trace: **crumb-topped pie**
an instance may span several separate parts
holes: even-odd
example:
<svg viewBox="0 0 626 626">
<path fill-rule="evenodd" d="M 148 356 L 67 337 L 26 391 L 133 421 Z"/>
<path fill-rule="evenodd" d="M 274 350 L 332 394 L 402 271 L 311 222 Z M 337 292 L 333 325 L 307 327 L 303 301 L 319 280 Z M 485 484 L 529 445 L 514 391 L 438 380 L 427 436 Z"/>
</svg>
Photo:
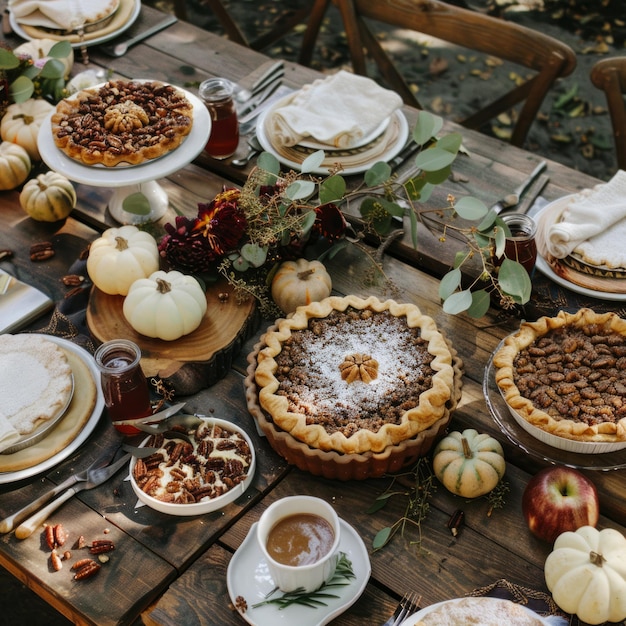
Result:
<svg viewBox="0 0 626 626">
<path fill-rule="evenodd" d="M 312 448 L 344 454 L 376 453 L 407 440 L 426 430 L 449 411 L 448 404 L 454 394 L 454 375 L 451 350 L 433 319 L 421 313 L 417 306 L 388 300 L 383 302 L 374 297 L 364 300 L 355 296 L 331 297 L 298 309 L 290 318 L 281 320 L 262 337 L 263 347 L 258 351 L 255 377 L 260 405 L 276 426 Z"/>
<path fill-rule="evenodd" d="M 71 158 L 87 165 L 102 165 L 110 167 L 123 163 L 135 165 L 160 157 L 177 148 L 191 131 L 193 120 L 193 106 L 182 91 L 173 86 L 155 81 L 131 81 L 115 80 L 100 86 L 80 91 L 77 95 L 59 102 L 51 118 L 53 138 L 56 146 Z"/>
<path fill-rule="evenodd" d="M 496 382 L 507 404 L 525 420 L 544 431 L 564 438 L 582 442 L 613 442 L 626 441 L 626 321 L 613 313 L 598 314 L 589 309 L 582 309 L 573 314 L 562 311 L 555 317 L 543 317 L 536 321 L 522 323 L 519 331 L 507 338 L 494 356 L 495 376 Z"/>
</svg>

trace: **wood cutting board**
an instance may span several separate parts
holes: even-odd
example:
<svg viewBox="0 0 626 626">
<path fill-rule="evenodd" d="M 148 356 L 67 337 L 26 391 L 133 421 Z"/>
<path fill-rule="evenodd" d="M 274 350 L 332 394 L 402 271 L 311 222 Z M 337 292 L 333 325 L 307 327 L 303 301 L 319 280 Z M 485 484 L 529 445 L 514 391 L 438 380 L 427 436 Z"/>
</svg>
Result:
<svg viewBox="0 0 626 626">
<path fill-rule="evenodd" d="M 124 297 L 119 295 L 109 295 L 94 287 L 91 292 L 87 310 L 87 324 L 94 337 L 101 342 L 117 339 L 133 340 L 142 350 L 141 366 L 147 378 L 160 378 L 178 395 L 189 395 L 213 384 L 225 376 L 243 344 L 256 330 L 260 319 L 254 298 L 239 304 L 233 288 L 225 279 L 207 287 L 207 312 L 199 327 L 193 332 L 174 341 L 167 341 L 147 337 L 136 332 L 124 317 L 122 308 Z"/>
</svg>

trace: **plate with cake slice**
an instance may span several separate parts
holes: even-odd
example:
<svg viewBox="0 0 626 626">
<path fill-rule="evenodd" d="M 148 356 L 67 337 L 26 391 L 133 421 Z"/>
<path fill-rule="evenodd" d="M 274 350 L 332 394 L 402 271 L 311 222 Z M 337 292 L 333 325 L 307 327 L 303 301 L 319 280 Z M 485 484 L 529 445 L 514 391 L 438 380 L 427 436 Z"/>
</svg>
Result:
<svg viewBox="0 0 626 626">
<path fill-rule="evenodd" d="M 92 357 L 86 350 L 68 340 L 43 334 L 0 335 L 0 407 L 4 425 L 8 424 L 20 435 L 20 440 L 11 444 L 19 449 L 9 449 L 0 454 L 0 484 L 24 479 L 49 469 L 72 454 L 87 438 L 95 427 L 105 405 L 99 383 L 99 373 Z"/>
</svg>

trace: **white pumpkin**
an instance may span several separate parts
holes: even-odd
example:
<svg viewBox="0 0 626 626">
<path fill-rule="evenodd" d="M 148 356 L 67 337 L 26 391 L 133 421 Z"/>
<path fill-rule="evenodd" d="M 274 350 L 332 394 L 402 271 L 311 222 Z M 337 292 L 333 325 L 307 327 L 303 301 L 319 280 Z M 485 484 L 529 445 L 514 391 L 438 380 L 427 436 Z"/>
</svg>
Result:
<svg viewBox="0 0 626 626">
<path fill-rule="evenodd" d="M 9 105 L 0 123 L 0 135 L 2 139 L 19 145 L 26 150 L 33 161 L 40 161 L 40 156 L 37 142 L 40 126 L 55 107 L 45 100 L 32 98 L 26 101 Z"/>
<path fill-rule="evenodd" d="M 29 56 L 34 61 L 48 57 L 48 54 L 53 46 L 60 42 L 55 39 L 41 38 L 25 42 L 13 49 L 13 53 L 17 56 Z M 55 59 L 61 62 L 64 68 L 64 79 L 68 79 L 74 63 L 74 55 L 73 48 L 70 48 L 69 54 L 64 57 L 55 57 Z"/>
<path fill-rule="evenodd" d="M 123 314 L 135 331 L 149 337 L 172 341 L 192 332 L 201 324 L 207 309 L 206 295 L 200 284 L 195 278 L 176 271 L 167 272 L 159 270 L 147 278 L 136 280 L 131 286 L 123 304 Z"/>
<path fill-rule="evenodd" d="M 77 199 L 76 192 L 71 181 L 63 175 L 53 171 L 47 171 L 28 181 L 24 186 L 19 197 L 20 204 L 29 216 L 38 221 L 53 222 L 67 217 L 76 205 Z"/>
<path fill-rule="evenodd" d="M 302 258 L 294 261 L 286 261 L 281 264 L 272 279 L 271 290 L 272 297 L 279 308 L 286 314 L 292 313 L 299 306 L 322 300 L 331 294 L 332 286 L 332 280 L 325 267 L 322 263 L 316 260 L 310 261 Z"/>
<path fill-rule="evenodd" d="M 30 173 L 31 165 L 31 160 L 25 149 L 16 144 L 8 142 L 2 142 L 0 145 L 0 190 L 9 190 L 14 189 L 24 182 Z"/>
<path fill-rule="evenodd" d="M 147 277 L 159 269 L 159 255 L 157 243 L 153 236 L 146 232 L 139 230 L 135 225 L 126 225 L 118 228 L 111 228 L 103 232 L 101 236 L 91 244 L 87 261 L 87 269 L 89 276 L 96 287 L 108 294 L 126 295 L 132 283 L 139 279 Z"/>
<path fill-rule="evenodd" d="M 591 526 L 585 526 L 573 531 L 564 532 L 556 539 L 553 550 L 546 560 L 544 567 L 546 583 L 557 605 L 567 613 L 576 614 L 581 621 L 594 625 L 610 622 L 620 622 L 626 618 L 626 538 L 618 531 L 610 528 L 599 530 Z"/>
<path fill-rule="evenodd" d="M 467 429 L 461 432 L 457 431 L 451 432 L 438 443 L 434 451 L 433 460 L 433 469 L 436 476 L 449 491 L 466 498 L 474 498 L 488 493 L 494 489 L 505 473 L 506 465 L 501 444 L 497 440 L 485 433 L 479 433 L 474 429 Z"/>
</svg>

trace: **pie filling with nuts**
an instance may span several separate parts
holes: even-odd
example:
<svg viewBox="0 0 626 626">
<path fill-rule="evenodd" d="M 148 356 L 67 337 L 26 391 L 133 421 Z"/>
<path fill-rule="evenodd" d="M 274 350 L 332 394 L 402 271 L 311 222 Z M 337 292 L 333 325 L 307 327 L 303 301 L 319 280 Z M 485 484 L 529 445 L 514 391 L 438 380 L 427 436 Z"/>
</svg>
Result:
<svg viewBox="0 0 626 626">
<path fill-rule="evenodd" d="M 196 428 L 187 430 L 181 427 L 173 427 L 173 431 L 179 430 L 182 436 L 178 439 L 172 431 L 166 438 L 163 434 L 151 435 L 145 446 L 159 448 L 154 453 L 143 459 L 138 458 L 133 468 L 133 476 L 140 489 L 150 496 L 160 501 L 181 504 L 189 504 L 213 499 L 226 493 L 246 479 L 252 459 L 252 454 L 248 442 L 239 432 L 225 428 L 209 421 L 205 421 Z"/>
<path fill-rule="evenodd" d="M 277 427 L 313 448 L 347 454 L 375 453 L 414 437 L 431 426 L 446 414 L 446 406 L 453 396 L 453 378 L 452 355 L 446 341 L 431 318 L 422 314 L 416 306 L 371 298 L 363 300 L 354 296 L 331 297 L 298 309 L 291 318 L 278 321 L 276 330 L 268 331 L 262 338 L 263 346 L 258 354 L 255 378 L 259 391 L 259 403 Z"/>
<path fill-rule="evenodd" d="M 100 86 L 80 91 L 76 96 L 59 102 L 51 118 L 53 138 L 56 146 L 71 158 L 87 165 L 102 165 L 110 167 L 123 163 L 137 165 L 162 156 L 178 147 L 191 130 L 193 119 L 193 106 L 182 91 L 173 86 L 157 82 L 148 82 L 115 80 Z"/>
<path fill-rule="evenodd" d="M 543 317 L 533 323 L 522 323 L 519 331 L 506 339 L 503 345 L 494 356 L 496 382 L 509 406 L 530 423 L 551 434 L 578 441 L 601 442 L 626 441 L 626 321 L 613 313 L 597 314 L 589 309 L 581 309 L 575 315 L 562 311 L 555 318 Z"/>
</svg>

